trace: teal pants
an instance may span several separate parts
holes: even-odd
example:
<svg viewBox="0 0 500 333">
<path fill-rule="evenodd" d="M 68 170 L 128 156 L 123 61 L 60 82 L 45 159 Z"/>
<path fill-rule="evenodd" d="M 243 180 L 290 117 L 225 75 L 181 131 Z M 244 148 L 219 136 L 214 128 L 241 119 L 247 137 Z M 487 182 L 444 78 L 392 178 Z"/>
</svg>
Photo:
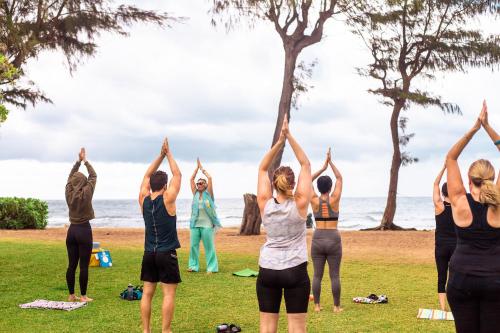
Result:
<svg viewBox="0 0 500 333">
<path fill-rule="evenodd" d="M 199 271 L 199 245 L 201 239 L 204 245 L 207 267 L 207 272 L 218 272 L 218 262 L 215 247 L 214 240 L 214 236 L 215 232 L 214 228 L 204 228 L 197 227 L 190 229 L 190 244 L 189 269 L 195 271 Z"/>
</svg>

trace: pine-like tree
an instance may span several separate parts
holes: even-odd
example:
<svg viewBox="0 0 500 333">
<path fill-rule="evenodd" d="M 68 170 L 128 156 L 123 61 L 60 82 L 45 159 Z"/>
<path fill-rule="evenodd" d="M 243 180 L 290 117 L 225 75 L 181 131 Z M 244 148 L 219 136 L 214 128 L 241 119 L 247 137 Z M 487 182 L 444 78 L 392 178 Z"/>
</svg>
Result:
<svg viewBox="0 0 500 333">
<path fill-rule="evenodd" d="M 224 21 L 228 29 L 234 28 L 242 19 L 248 19 L 253 23 L 260 20 L 271 22 L 282 41 L 284 50 L 284 74 L 276 124 L 271 147 L 277 142 L 285 115 L 291 120 L 290 110 L 296 103 L 298 94 L 307 91 L 308 86 L 304 84 L 304 78 L 308 78 L 311 74 L 310 70 L 315 63 L 309 66 L 303 63 L 296 63 L 302 50 L 321 41 L 323 34 L 324 24 L 336 14 L 343 11 L 345 6 L 343 0 L 293 0 L 289 1 L 277 0 L 212 0 L 213 4 L 212 12 Z M 278 154 L 269 170 L 269 174 L 272 175 L 281 162 L 283 152 L 283 148 Z M 259 230 L 253 225 L 260 222 L 260 217 L 257 213 L 257 220 L 244 216 L 243 220 L 252 225 L 247 230 Z M 244 212 L 255 211 L 255 207 L 246 207 Z M 256 205 L 256 201 L 245 198 L 245 202 Z M 211 22 L 215 24 L 219 21 L 215 19 Z"/>
<path fill-rule="evenodd" d="M 358 9 L 349 22 L 354 28 L 354 32 L 361 37 L 369 49 L 372 56 L 373 62 L 363 69 L 359 69 L 360 74 L 378 80 L 380 87 L 368 91 L 382 98 L 381 102 L 391 108 L 390 128 L 393 147 L 393 153 L 387 202 L 382 220 L 376 230 L 395 230 L 401 228 L 393 223 L 396 207 L 398 179 L 400 167 L 419 161 L 403 150 L 415 133 L 406 133 L 408 118 L 401 114 L 412 106 L 429 107 L 436 107 L 447 113 L 461 113 L 458 105 L 447 103 L 418 84 L 426 80 L 432 80 L 437 72 L 465 72 L 470 68 L 483 67 L 496 68 L 500 62 L 500 35 L 486 35 L 479 27 L 479 18 L 494 19 L 497 3 L 491 1 L 469 0 L 371 0 L 355 2 Z"/>
<path fill-rule="evenodd" d="M 103 32 L 112 32 L 121 35 L 127 35 L 125 28 L 135 22 L 148 22 L 160 25 L 169 24 L 170 20 L 176 20 L 164 13 L 140 9 L 134 6 L 120 5 L 114 5 L 112 1 L 107 0 L 0 0 L 0 48 L 10 64 L 16 68 L 21 78 L 25 76 L 23 68 L 28 59 L 36 58 L 42 51 L 61 51 L 67 59 L 70 71 L 74 71 L 83 58 L 94 56 L 97 50 L 96 38 Z M 16 84 L 0 82 L 0 93 L 3 98 L 3 102 L 19 107 L 25 108 L 28 103 L 34 105 L 38 102 L 51 102 L 49 98 L 36 88 L 33 82 L 28 80 L 25 86 L 19 86 L 19 79 Z"/>
</svg>

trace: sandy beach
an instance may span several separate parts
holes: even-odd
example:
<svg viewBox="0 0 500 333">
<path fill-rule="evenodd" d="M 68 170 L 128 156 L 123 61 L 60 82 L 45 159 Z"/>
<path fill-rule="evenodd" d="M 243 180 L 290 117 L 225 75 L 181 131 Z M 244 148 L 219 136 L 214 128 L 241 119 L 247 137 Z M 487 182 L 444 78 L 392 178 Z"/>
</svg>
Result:
<svg viewBox="0 0 500 333">
<path fill-rule="evenodd" d="M 342 231 L 343 260 L 370 260 L 391 263 L 434 263 L 434 231 L 387 231 L 383 232 L 351 231 Z M 261 246 L 265 241 L 265 232 L 257 236 L 239 236 L 237 228 L 224 228 L 219 231 L 216 236 L 217 251 L 222 253 L 247 254 L 258 254 Z M 106 228 L 93 228 L 93 239 L 100 242 L 101 246 L 109 249 L 129 247 L 137 248 L 143 245 L 144 229 Z M 66 228 L 50 228 L 45 230 L 0 230 L 0 238 L 22 241 L 34 241 L 65 242 Z M 179 251 L 187 251 L 189 247 L 189 229 L 179 229 L 178 233 L 180 242 L 182 247 Z M 308 230 L 308 241 L 309 247 L 312 236 L 312 230 Z"/>
</svg>

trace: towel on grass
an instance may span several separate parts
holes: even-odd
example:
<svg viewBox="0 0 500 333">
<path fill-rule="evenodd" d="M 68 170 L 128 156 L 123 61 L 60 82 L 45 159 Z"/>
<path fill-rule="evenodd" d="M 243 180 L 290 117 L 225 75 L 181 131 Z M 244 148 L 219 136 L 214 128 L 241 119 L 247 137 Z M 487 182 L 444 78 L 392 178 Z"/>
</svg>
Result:
<svg viewBox="0 0 500 333">
<path fill-rule="evenodd" d="M 388 297 L 385 295 L 380 295 L 378 296 L 374 294 L 370 294 L 369 296 L 365 297 L 357 297 L 353 298 L 353 302 L 357 303 L 368 304 L 379 304 L 388 303 Z"/>
<path fill-rule="evenodd" d="M 246 269 L 236 272 L 233 273 L 233 275 L 243 277 L 254 277 L 258 276 L 258 272 L 254 271 L 250 269 L 246 268 Z"/>
<path fill-rule="evenodd" d="M 48 309 L 59 310 L 70 311 L 86 306 L 88 302 L 71 302 L 55 301 L 51 301 L 38 299 L 30 303 L 20 304 L 19 307 L 23 309 L 29 309 L 33 308 L 40 309 Z"/>
<path fill-rule="evenodd" d="M 444 311 L 440 310 L 426 309 L 419 308 L 417 316 L 418 319 L 442 320 L 448 320 L 452 321 L 454 320 L 453 313 Z"/>
</svg>

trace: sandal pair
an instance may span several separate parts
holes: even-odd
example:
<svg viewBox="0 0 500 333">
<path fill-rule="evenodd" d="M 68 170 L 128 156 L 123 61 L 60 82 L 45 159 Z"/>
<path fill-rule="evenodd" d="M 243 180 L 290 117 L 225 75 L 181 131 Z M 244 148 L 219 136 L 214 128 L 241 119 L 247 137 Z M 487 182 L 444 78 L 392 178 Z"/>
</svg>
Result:
<svg viewBox="0 0 500 333">
<path fill-rule="evenodd" d="M 216 333 L 234 333 L 241 332 L 241 328 L 238 326 L 234 324 L 230 324 L 225 323 L 218 325 L 216 328 Z"/>
</svg>

